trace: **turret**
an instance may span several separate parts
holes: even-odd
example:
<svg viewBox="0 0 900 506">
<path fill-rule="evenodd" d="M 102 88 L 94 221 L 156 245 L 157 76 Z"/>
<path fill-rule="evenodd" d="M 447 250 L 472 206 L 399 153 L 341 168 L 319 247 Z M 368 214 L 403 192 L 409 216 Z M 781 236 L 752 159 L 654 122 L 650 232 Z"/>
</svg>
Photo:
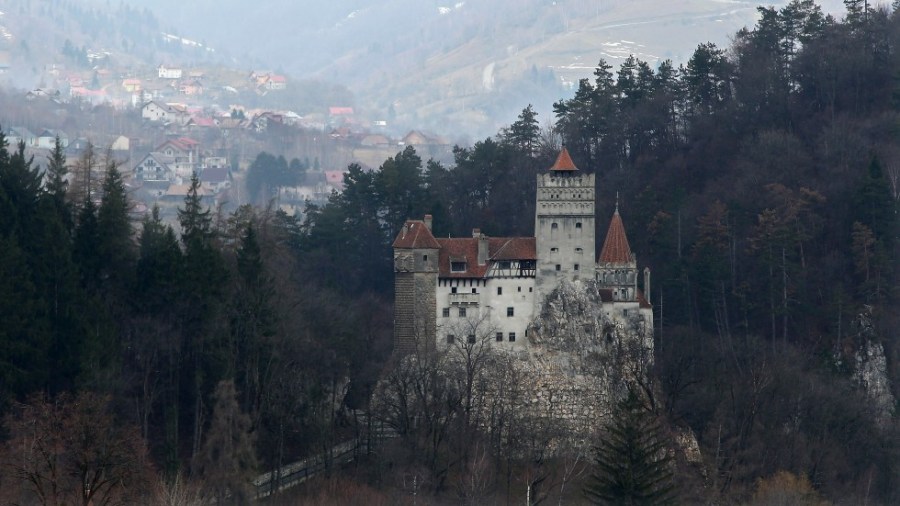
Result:
<svg viewBox="0 0 900 506">
<path fill-rule="evenodd" d="M 619 212 L 617 203 L 596 267 L 596 277 L 601 285 L 611 289 L 613 301 L 632 301 L 637 300 L 637 270 L 636 259 L 630 248 L 622 219 Z"/>
<path fill-rule="evenodd" d="M 561 279 L 573 280 L 591 276 L 591 268 L 594 262 L 595 224 L 595 179 L 593 174 L 583 174 L 575 165 L 567 149 L 563 147 L 555 163 L 545 172 L 538 175 L 537 182 L 535 229 L 537 261 L 536 291 L 535 302 L 538 307 L 543 303 L 543 298 L 556 287 Z"/>
<path fill-rule="evenodd" d="M 394 320 L 394 354 L 407 354 L 419 349 L 430 349 L 435 343 L 436 290 L 438 275 L 438 261 L 440 246 L 430 231 L 430 216 L 426 216 L 424 220 L 407 220 L 400 230 L 393 244 L 394 254 L 395 289 Z"/>
</svg>

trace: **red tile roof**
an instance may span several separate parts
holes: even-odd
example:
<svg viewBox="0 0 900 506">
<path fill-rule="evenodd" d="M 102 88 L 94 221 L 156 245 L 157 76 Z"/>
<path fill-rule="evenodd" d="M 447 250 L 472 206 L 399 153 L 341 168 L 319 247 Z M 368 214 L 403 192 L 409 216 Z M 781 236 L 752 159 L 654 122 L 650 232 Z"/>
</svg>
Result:
<svg viewBox="0 0 900 506">
<path fill-rule="evenodd" d="M 491 260 L 537 260 L 536 252 L 535 237 L 515 237 L 513 238 L 489 238 L 489 250 Z"/>
<path fill-rule="evenodd" d="M 623 223 L 617 209 L 612 218 L 609 228 L 599 259 L 599 263 L 626 263 L 631 262 L 632 255 L 625 231 Z"/>
<path fill-rule="evenodd" d="M 407 220 L 393 244 L 393 248 L 412 249 L 438 249 L 442 247 L 435 238 L 422 220 Z"/>
<path fill-rule="evenodd" d="M 567 148 L 563 147 L 555 163 L 549 170 L 553 171 L 562 172 L 576 171 L 578 170 L 571 158 L 568 152 Z"/>
<path fill-rule="evenodd" d="M 441 238 L 437 240 L 441 247 L 439 258 L 439 271 L 441 277 L 462 278 L 482 278 L 486 276 L 491 261 L 510 260 L 536 260 L 535 237 L 515 237 L 511 238 L 488 238 L 488 253 L 489 261 L 482 265 L 478 265 L 478 238 Z M 466 270 L 461 272 L 451 272 L 451 261 L 456 262 L 466 261 Z"/>
<path fill-rule="evenodd" d="M 637 298 L 639 302 L 639 307 L 642 308 L 652 308 L 652 305 L 649 303 L 640 289 L 638 289 L 637 292 Z"/>
<path fill-rule="evenodd" d="M 472 278 L 483 278 L 487 271 L 487 263 L 484 265 L 478 265 L 478 240 L 474 238 L 443 238 L 437 240 L 441 247 L 439 255 L 439 272 L 441 277 Z M 462 272 L 451 272 L 451 261 L 456 262 L 466 262 L 466 270 Z"/>
</svg>

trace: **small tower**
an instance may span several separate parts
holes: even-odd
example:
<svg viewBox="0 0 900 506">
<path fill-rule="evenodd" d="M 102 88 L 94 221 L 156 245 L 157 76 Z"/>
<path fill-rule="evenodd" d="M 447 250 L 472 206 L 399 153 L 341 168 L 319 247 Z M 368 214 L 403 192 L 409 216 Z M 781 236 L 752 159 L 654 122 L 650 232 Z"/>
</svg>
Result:
<svg viewBox="0 0 900 506">
<path fill-rule="evenodd" d="M 631 252 L 623 222 L 619 213 L 617 201 L 615 211 L 610 223 L 604 244 L 597 262 L 596 273 L 596 278 L 601 285 L 611 289 L 613 301 L 636 301 L 638 297 L 638 274 L 635 255 Z M 649 272 L 646 276 L 649 282 Z"/>
<path fill-rule="evenodd" d="M 592 276 L 595 254 L 595 179 L 593 174 L 583 174 L 577 169 L 565 147 L 563 147 L 555 163 L 547 172 L 539 174 L 537 180 L 535 232 L 537 264 L 535 305 L 540 308 L 546 295 L 552 291 L 563 278 L 571 280 Z"/>
<path fill-rule="evenodd" d="M 394 327 L 393 352 L 397 355 L 404 355 L 420 350 L 431 349 L 435 343 L 436 311 L 436 292 L 438 276 L 438 259 L 440 246 L 431 231 L 431 215 L 426 215 L 424 220 L 407 220 L 393 243 L 395 282 Z"/>
</svg>

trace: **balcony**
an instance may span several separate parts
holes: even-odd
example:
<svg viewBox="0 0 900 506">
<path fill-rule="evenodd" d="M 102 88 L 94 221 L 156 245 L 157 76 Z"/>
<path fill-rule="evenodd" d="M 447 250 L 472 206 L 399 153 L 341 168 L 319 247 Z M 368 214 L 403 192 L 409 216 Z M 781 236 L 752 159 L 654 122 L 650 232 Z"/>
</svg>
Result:
<svg viewBox="0 0 900 506">
<path fill-rule="evenodd" d="M 477 305 L 480 300 L 480 294 L 474 293 L 451 293 L 448 300 L 450 305 Z"/>
</svg>

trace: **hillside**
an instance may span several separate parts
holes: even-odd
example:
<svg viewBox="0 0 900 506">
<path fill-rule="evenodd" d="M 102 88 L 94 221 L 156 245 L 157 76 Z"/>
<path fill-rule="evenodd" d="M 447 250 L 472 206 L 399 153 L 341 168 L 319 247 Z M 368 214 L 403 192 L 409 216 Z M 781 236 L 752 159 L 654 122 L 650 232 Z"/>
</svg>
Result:
<svg viewBox="0 0 900 506">
<path fill-rule="evenodd" d="M 3 0 L 0 4 L 0 61 L 7 68 L 0 78 L 8 85 L 25 88 L 48 85 L 48 73 L 55 71 L 78 71 L 115 68 L 119 70 L 151 68 L 162 63 L 173 64 L 210 64 L 220 62 L 223 56 L 203 43 L 176 35 L 176 30 L 149 10 L 122 3 L 113 6 L 107 2 L 88 2 L 68 0 L 37 2 L 25 0 Z"/>
<path fill-rule="evenodd" d="M 724 48 L 733 32 L 756 22 L 756 3 L 744 1 L 688 0 L 666 2 L 657 0 L 590 2 L 581 0 L 464 2 L 399 0 L 297 3 L 278 0 L 255 1 L 252 8 L 243 0 L 220 2 L 202 0 L 183 6 L 173 0 L 131 0 L 132 4 L 151 8 L 177 26 L 193 28 L 197 36 L 244 59 L 301 76 L 313 76 L 346 85 L 364 102 L 393 122 L 416 124 L 449 133 L 463 132 L 479 137 L 493 133 L 499 126 L 510 123 L 525 104 L 532 102 L 541 114 L 549 113 L 551 103 L 571 93 L 579 78 L 590 77 L 599 57 L 615 63 L 632 54 L 653 64 L 669 57 L 677 64 L 685 62 L 697 45 L 711 40 Z M 825 12 L 842 12 L 842 3 L 836 0 L 821 2 Z M 264 27 L 265 37 L 255 27 Z"/>
</svg>

